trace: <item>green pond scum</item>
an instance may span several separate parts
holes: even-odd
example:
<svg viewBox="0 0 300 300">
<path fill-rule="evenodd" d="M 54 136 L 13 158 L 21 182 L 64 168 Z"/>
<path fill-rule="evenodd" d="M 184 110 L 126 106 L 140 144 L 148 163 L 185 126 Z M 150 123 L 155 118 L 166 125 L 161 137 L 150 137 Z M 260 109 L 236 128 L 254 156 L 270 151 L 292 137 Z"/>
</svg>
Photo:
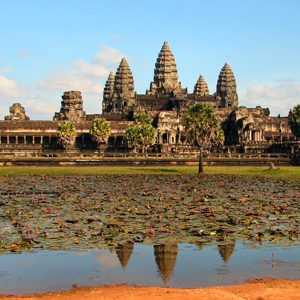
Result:
<svg viewBox="0 0 300 300">
<path fill-rule="evenodd" d="M 0 252 L 15 252 L 34 249 L 83 249 L 111 247 L 131 241 L 162 245 L 171 239 L 181 243 L 209 243 L 213 241 L 225 243 L 235 240 L 253 240 L 262 243 L 297 243 L 300 226 L 300 186 L 298 180 L 252 176 L 228 175 L 166 174 L 128 174 L 118 175 L 110 174 L 88 175 L 36 175 L 4 176 L 0 177 Z"/>
</svg>

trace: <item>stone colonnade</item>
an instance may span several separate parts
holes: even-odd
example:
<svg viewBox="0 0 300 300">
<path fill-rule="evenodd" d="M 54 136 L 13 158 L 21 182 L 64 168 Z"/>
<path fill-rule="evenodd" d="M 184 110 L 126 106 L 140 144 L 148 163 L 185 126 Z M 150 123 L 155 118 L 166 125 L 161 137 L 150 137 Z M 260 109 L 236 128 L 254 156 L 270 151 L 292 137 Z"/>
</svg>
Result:
<svg viewBox="0 0 300 300">
<path fill-rule="evenodd" d="M 58 138 L 57 137 L 50 135 L 44 136 L 46 135 L 24 135 L 6 134 L 8 135 L 4 135 L 0 136 L 0 144 L 12 144 L 16 145 L 21 144 L 26 145 L 28 144 L 33 145 L 37 144 L 38 145 L 47 144 L 51 144 L 52 140 L 56 140 Z"/>
</svg>

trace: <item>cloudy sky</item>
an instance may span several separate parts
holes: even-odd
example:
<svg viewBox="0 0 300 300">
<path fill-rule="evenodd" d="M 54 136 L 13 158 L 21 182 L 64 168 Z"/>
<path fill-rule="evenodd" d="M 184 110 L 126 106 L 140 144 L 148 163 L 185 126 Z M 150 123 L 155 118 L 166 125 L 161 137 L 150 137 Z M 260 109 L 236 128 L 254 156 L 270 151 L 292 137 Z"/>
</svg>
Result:
<svg viewBox="0 0 300 300">
<path fill-rule="evenodd" d="M 28 115 L 33 119 L 51 119 L 55 111 L 59 111 L 62 92 L 69 90 L 81 90 L 84 100 L 84 109 L 89 113 L 100 113 L 103 87 L 110 70 L 115 70 L 122 57 L 127 58 L 135 79 L 135 85 L 137 93 L 144 93 L 153 77 L 154 64 L 159 51 L 164 41 L 168 41 L 177 62 L 180 81 L 191 92 L 200 73 L 206 78 L 211 93 L 215 92 L 217 77 L 225 61 L 231 65 L 237 81 L 240 105 L 253 107 L 259 105 L 270 108 L 272 115 L 286 115 L 289 109 L 300 102 L 300 0 L 187 0 L 183 1 L 175 0 L 116 0 L 112 1 L 96 0 L 54 0 L 48 1 L 24 0 L 0 0 L 0 118 L 7 114 L 11 103 L 20 102 L 25 106 Z"/>
</svg>

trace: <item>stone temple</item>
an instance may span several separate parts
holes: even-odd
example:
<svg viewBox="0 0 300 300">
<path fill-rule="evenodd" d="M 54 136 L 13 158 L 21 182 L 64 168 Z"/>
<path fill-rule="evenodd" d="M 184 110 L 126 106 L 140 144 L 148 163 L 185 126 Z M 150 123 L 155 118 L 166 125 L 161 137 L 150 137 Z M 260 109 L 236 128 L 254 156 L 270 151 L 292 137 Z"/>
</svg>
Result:
<svg viewBox="0 0 300 300">
<path fill-rule="evenodd" d="M 76 141 L 73 152 L 82 155 L 96 151 L 96 146 L 89 135 L 92 119 L 101 116 L 110 121 L 111 132 L 106 149 L 107 153 L 114 152 L 125 153 L 129 150 L 124 136 L 126 128 L 133 120 L 135 115 L 142 112 L 146 112 L 153 118 L 156 125 L 156 142 L 152 150 L 161 153 L 174 152 L 178 154 L 193 150 L 191 146 L 187 145 L 182 123 L 185 110 L 195 103 L 207 103 L 213 106 L 217 115 L 221 119 L 225 137 L 225 143 L 222 152 L 247 153 L 285 153 L 289 155 L 294 151 L 293 147 L 297 142 L 291 131 L 289 124 L 289 117 L 271 116 L 269 109 L 258 106 L 254 108 L 248 108 L 239 104 L 236 80 L 233 71 L 228 63 L 224 64 L 220 71 L 214 92 L 209 91 L 204 75 L 198 75 L 192 93 L 188 91 L 179 80 L 176 61 L 168 43 L 164 42 L 155 63 L 153 79 L 144 94 L 138 94 L 135 90 L 134 77 L 126 58 L 122 59 L 117 70 L 110 72 L 103 91 L 102 114 L 86 114 L 83 108 L 83 99 L 80 91 L 67 91 L 63 93 L 60 110 L 54 116 L 52 121 L 32 121 L 25 113 L 25 108 L 19 103 L 13 104 L 10 109 L 10 113 L 4 121 L 0 121 L 0 156 L 14 151 L 14 155 L 45 156 L 58 155 L 61 150 L 57 144 L 57 124 L 63 120 L 73 120 L 77 131 Z"/>
</svg>

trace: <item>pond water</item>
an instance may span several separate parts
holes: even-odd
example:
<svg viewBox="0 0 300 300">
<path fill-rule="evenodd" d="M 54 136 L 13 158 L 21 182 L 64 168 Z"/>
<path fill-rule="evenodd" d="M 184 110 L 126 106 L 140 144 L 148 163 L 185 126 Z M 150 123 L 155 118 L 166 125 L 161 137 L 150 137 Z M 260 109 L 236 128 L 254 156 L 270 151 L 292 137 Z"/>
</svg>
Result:
<svg viewBox="0 0 300 300">
<path fill-rule="evenodd" d="M 0 176 L 0 293 L 28 293 L 70 288 L 74 283 L 78 286 L 123 283 L 142 285 L 165 285 L 177 287 L 190 287 L 241 283 L 250 278 L 271 277 L 300 278 L 299 234 L 300 230 L 300 186 L 298 181 L 271 178 L 211 175 L 207 176 L 189 175 L 84 175 L 60 176 Z"/>
<path fill-rule="evenodd" d="M 261 246 L 253 242 L 233 242 L 221 245 L 213 244 L 208 245 L 194 244 L 178 244 L 174 241 L 167 244 L 154 246 L 140 243 L 129 243 L 109 249 L 95 249 L 79 251 L 47 250 L 40 250 L 33 252 L 22 252 L 18 254 L 0 254 L 0 293 L 29 293 L 71 288 L 75 283 L 79 286 L 124 283 L 140 285 L 147 285 L 181 287 L 194 287 L 214 285 L 223 285 L 243 283 L 246 279 L 266 277 L 283 277 L 293 279 L 300 279 L 300 264 L 299 245 L 295 244 L 287 247 L 281 246 Z"/>
</svg>

